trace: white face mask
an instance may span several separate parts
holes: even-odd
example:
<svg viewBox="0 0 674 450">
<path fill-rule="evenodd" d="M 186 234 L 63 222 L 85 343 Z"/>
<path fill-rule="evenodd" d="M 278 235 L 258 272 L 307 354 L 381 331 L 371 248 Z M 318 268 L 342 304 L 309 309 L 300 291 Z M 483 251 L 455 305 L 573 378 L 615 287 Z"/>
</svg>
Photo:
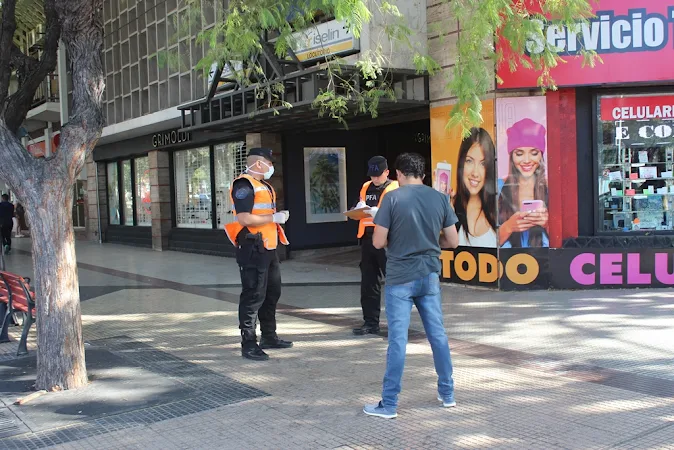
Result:
<svg viewBox="0 0 674 450">
<path fill-rule="evenodd" d="M 264 179 L 267 180 L 271 178 L 273 176 L 274 172 L 274 166 L 272 165 L 266 164 L 265 162 L 261 161 L 259 161 L 268 166 L 268 170 L 264 173 L 251 170 L 252 167 L 254 167 L 255 166 L 248 167 L 247 168 L 247 172 L 252 173 L 263 175 Z"/>
</svg>

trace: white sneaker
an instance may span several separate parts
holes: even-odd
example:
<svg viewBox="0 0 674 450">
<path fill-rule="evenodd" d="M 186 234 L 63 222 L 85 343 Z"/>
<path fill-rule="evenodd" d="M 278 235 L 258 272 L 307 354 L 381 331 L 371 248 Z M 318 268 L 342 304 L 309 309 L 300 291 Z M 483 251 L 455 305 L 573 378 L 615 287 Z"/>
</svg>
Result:
<svg viewBox="0 0 674 450">
<path fill-rule="evenodd" d="M 441 403 L 442 403 L 443 407 L 448 408 L 455 407 L 456 405 L 456 401 L 454 400 L 454 396 L 452 395 L 446 399 L 443 399 L 439 394 L 437 398 Z"/>
</svg>

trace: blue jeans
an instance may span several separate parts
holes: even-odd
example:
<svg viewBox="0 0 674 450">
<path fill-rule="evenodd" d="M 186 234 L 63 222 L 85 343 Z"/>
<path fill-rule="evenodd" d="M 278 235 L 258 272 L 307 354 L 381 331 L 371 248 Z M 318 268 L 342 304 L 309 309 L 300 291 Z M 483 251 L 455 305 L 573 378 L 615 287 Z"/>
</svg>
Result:
<svg viewBox="0 0 674 450">
<path fill-rule="evenodd" d="M 386 371 L 383 382 L 382 405 L 388 409 L 396 410 L 400 391 L 405 359 L 412 305 L 416 306 L 422 320 L 427 338 L 431 346 L 436 372 L 438 376 L 438 393 L 444 398 L 453 394 L 454 386 L 452 375 L 453 371 L 448 340 L 443 322 L 442 301 L 439 277 L 437 273 L 433 273 L 424 277 L 402 285 L 386 285 L 385 290 L 386 313 L 388 325 L 388 343 Z"/>
</svg>

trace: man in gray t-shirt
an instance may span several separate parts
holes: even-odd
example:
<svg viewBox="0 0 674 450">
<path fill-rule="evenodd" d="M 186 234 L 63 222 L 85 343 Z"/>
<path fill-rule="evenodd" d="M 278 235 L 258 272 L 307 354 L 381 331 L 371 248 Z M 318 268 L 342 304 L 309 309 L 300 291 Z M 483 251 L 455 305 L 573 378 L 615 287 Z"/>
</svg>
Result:
<svg viewBox="0 0 674 450">
<path fill-rule="evenodd" d="M 438 375 L 438 399 L 446 407 L 455 407 L 451 357 L 443 320 L 441 292 L 439 278 L 441 263 L 439 259 L 441 248 L 455 248 L 458 244 L 458 235 L 455 225 L 458 221 L 447 196 L 423 184 L 425 165 L 423 157 L 413 153 L 407 153 L 399 156 L 396 162 L 397 177 L 401 188 L 389 193 L 383 200 L 374 220 L 376 226 L 373 236 L 373 245 L 377 248 L 387 248 L 387 274 L 385 291 L 386 311 L 388 326 L 388 344 L 386 373 L 384 377 L 382 399 L 378 404 L 365 406 L 364 412 L 369 415 L 387 418 L 397 417 L 397 407 L 404 365 L 408 332 L 412 306 L 416 305 L 422 320 L 427 337 L 432 348 L 435 368 Z"/>
</svg>

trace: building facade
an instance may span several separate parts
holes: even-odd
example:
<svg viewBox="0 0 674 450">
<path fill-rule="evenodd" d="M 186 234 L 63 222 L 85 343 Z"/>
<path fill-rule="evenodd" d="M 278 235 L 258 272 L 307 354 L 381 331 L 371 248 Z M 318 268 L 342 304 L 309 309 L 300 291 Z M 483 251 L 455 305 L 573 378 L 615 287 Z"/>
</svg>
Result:
<svg viewBox="0 0 674 450">
<path fill-rule="evenodd" d="M 481 145 L 489 165 L 485 182 L 494 199 L 484 213 L 494 218 L 491 242 L 474 238 L 455 251 L 443 252 L 443 277 L 448 281 L 509 290 L 668 287 L 674 284 L 674 170 L 674 120 L 672 62 L 674 51 L 671 32 L 674 2 L 646 1 L 636 9 L 633 2 L 622 0 L 601 0 L 594 7 L 597 16 L 576 30 L 545 23 L 543 33 L 549 43 L 556 47 L 565 61 L 550 73 L 560 89 L 543 94 L 537 86 L 538 73 L 532 70 L 497 67 L 496 72 L 503 81 L 484 102 L 484 128 L 490 136 L 492 145 Z M 432 102 L 431 123 L 434 161 L 449 161 L 455 168 L 454 187 L 471 180 L 460 151 L 461 140 L 448 135 L 441 125 L 448 109 L 442 102 Z M 583 66 L 580 48 L 596 51 L 602 59 L 594 68 Z M 532 39 L 526 48 L 532 53 L 540 51 L 542 43 Z M 527 230 L 514 233 L 513 224 Z M 499 42 L 503 49 L 508 50 L 507 43 Z"/>
<path fill-rule="evenodd" d="M 636 10 L 622 0 L 602 0 L 596 8 L 598 17 L 578 30 L 545 25 L 544 34 L 567 61 L 551 73 L 561 89 L 544 93 L 537 87 L 538 73 L 494 66 L 494 71 L 504 82 L 493 87 L 483 102 L 483 125 L 475 130 L 472 144 L 445 127 L 454 99 L 444 89 L 455 63 L 461 25 L 451 20 L 447 2 L 402 2 L 400 6 L 420 42 L 440 64 L 441 71 L 432 77 L 415 74 L 410 55 L 395 51 L 387 75 L 397 100 L 381 103 L 379 117 L 354 116 L 346 130 L 332 119 L 320 117 L 311 105 L 329 79 L 319 57 L 335 54 L 344 58 L 346 76 L 361 56 L 379 44 L 377 24 L 369 25 L 357 40 L 337 20 L 325 18 L 309 33 L 319 37 L 320 45 L 297 47 L 287 61 L 272 57 L 271 39 L 263 41 L 260 64 L 268 81 L 282 86 L 282 100 L 293 107 L 262 101 L 255 87 L 236 84 L 229 66 L 215 67 L 207 77 L 194 70 L 204 51 L 173 25 L 183 11 L 177 1 L 110 1 L 104 9 L 107 128 L 87 165 L 88 238 L 155 248 L 228 255 L 234 252 L 221 229 L 234 219 L 228 191 L 234 179 L 245 170 L 245 154 L 253 146 L 272 147 L 278 161 L 272 182 L 279 195 L 278 206 L 292 211 L 286 230 L 293 250 L 356 245 L 356 225 L 340 213 L 354 204 L 365 177 L 365 161 L 381 153 L 392 163 L 400 152 L 416 151 L 428 158 L 428 182 L 437 173 L 436 185 L 459 193 L 453 204 L 460 214 L 461 248 L 442 252 L 444 281 L 506 290 L 668 286 L 674 283 L 672 272 L 674 161 L 671 61 L 671 5 L 660 3 Z M 581 66 L 579 48 L 596 49 L 604 61 L 593 68 Z M 480 195 L 482 207 L 477 217 L 465 208 L 470 195 Z M 181 61 L 159 62 L 156 55 L 164 51 L 178 52 Z M 204 10 L 202 28 L 212 27 L 218 13 Z M 527 50 L 535 53 L 541 42 L 531 41 Z M 480 158 L 480 171 L 468 163 Z"/>
<path fill-rule="evenodd" d="M 327 84 L 325 66 L 320 65 L 326 55 L 338 55 L 351 66 L 370 49 L 383 44 L 378 24 L 368 25 L 356 39 L 341 22 L 325 16 L 316 26 L 303 32 L 305 38 L 294 50 L 291 63 L 274 57 L 270 37 L 264 40 L 261 64 L 270 83 L 283 86 L 282 97 L 292 108 L 276 108 L 261 99 L 255 87 L 239 85 L 228 78 L 228 67 L 206 76 L 194 68 L 204 56 L 204 49 L 195 44 L 194 37 L 175 25 L 177 19 L 188 11 L 179 1 L 137 1 L 113 0 L 104 4 L 106 93 L 104 99 L 108 124 L 88 164 L 89 238 L 148 247 L 223 255 L 233 255 L 233 248 L 224 235 L 223 226 L 234 220 L 229 192 L 233 180 L 244 172 L 247 149 L 258 145 L 273 148 L 277 161 L 272 182 L 278 194 L 278 206 L 292 211 L 287 231 L 293 250 L 357 244 L 357 223 L 347 221 L 341 212 L 356 203 L 360 187 L 366 179 L 366 161 L 379 153 L 392 161 L 403 151 L 417 150 L 430 160 L 428 77 L 414 73 L 411 55 L 392 51 L 388 79 L 397 92 L 397 101 L 382 101 L 377 119 L 362 115 L 348 120 L 348 131 L 328 117 L 321 118 L 310 104 Z M 419 43 L 425 46 L 425 3 L 407 0 L 398 5 L 409 18 L 410 26 L 420 31 Z M 203 2 L 201 29 L 214 26 L 221 2 Z M 181 56 L 161 61 L 162 52 Z"/>
</svg>

